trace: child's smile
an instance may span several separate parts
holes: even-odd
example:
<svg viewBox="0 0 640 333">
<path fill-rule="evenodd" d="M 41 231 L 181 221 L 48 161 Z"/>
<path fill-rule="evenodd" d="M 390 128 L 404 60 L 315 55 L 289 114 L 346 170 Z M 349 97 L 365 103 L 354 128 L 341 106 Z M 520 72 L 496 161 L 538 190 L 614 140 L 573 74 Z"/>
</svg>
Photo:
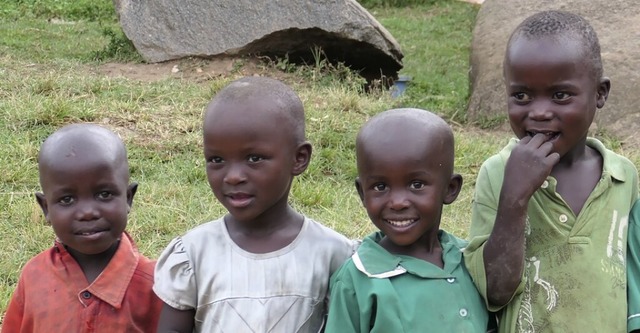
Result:
<svg viewBox="0 0 640 333">
<path fill-rule="evenodd" d="M 419 220 L 417 219 L 385 219 L 387 223 L 391 224 L 393 227 L 398 228 L 406 228 L 414 224 Z"/>
</svg>

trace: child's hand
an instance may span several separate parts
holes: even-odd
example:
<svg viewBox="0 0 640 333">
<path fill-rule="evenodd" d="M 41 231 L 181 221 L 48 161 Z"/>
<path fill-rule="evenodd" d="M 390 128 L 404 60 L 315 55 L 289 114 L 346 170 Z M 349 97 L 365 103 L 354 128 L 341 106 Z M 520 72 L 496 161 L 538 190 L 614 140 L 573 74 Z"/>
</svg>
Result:
<svg viewBox="0 0 640 333">
<path fill-rule="evenodd" d="M 540 187 L 551 172 L 555 164 L 559 161 L 560 157 L 558 153 L 552 152 L 553 144 L 547 141 L 547 136 L 539 133 L 532 137 L 528 136 L 521 139 L 518 145 L 513 149 L 505 167 L 503 190 L 506 195 L 514 199 L 523 199 L 528 200 L 539 187 Z"/>
</svg>

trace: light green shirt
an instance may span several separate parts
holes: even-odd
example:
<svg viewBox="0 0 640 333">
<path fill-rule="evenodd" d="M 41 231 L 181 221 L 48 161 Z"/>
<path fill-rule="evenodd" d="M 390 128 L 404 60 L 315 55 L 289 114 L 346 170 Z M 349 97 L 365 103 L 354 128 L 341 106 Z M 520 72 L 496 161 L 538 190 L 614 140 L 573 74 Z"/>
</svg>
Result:
<svg viewBox="0 0 640 333">
<path fill-rule="evenodd" d="M 325 333 L 371 332 L 388 333 L 417 332 L 453 332 L 457 333 L 476 332 L 487 332 L 489 314 L 464 265 L 461 252 L 465 242 L 440 230 L 439 237 L 443 250 L 444 269 L 427 262 L 410 256 L 397 256 L 389 253 L 377 243 L 384 237 L 379 231 L 367 237 L 357 251 L 331 278 L 329 315 Z"/>
<path fill-rule="evenodd" d="M 640 199 L 634 205 L 630 214 L 628 237 L 627 258 L 628 305 L 628 332 L 635 330 L 640 330 L 640 224 Z"/>
<path fill-rule="evenodd" d="M 556 180 L 550 176 L 529 201 L 526 234 L 525 272 L 521 283 L 512 299 L 500 313 L 500 332 L 625 332 L 627 328 L 626 283 L 625 257 L 627 240 L 628 213 L 637 197 L 638 177 L 636 169 L 629 160 L 607 149 L 598 140 L 589 138 L 586 143 L 603 155 L 603 171 L 600 179 L 577 217 L 556 191 Z M 485 300 L 487 291 L 483 253 L 484 245 L 492 230 L 496 215 L 506 162 L 517 141 L 513 139 L 501 152 L 485 161 L 478 175 L 472 211 L 472 222 L 470 232 L 470 243 L 465 252 L 465 259 L 468 269 Z M 489 309 L 495 311 L 500 309 L 489 305 Z"/>
</svg>

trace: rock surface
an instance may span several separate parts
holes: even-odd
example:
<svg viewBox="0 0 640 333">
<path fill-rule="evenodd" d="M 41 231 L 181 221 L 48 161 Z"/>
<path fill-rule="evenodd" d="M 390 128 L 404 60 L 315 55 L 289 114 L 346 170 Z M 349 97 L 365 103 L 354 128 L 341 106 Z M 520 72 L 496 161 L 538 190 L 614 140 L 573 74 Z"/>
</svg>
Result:
<svg viewBox="0 0 640 333">
<path fill-rule="evenodd" d="M 255 54 L 283 56 L 287 55 L 291 61 L 303 60 L 310 64 L 314 61 L 312 49 L 316 46 L 321 46 L 328 60 L 344 62 L 352 68 L 362 70 L 362 75 L 367 78 L 380 78 L 381 74 L 394 79 L 402 65 L 402 53 L 398 44 L 388 31 L 354 0 L 310 0 L 302 1 L 280 0 L 261 1 L 249 0 L 219 0 L 211 1 L 189 0 L 161 0 L 149 1 L 113 0 L 123 31 L 146 61 L 159 62 L 192 56 L 203 57 Z"/>
<path fill-rule="evenodd" d="M 574 12 L 586 18 L 597 31 L 601 46 L 604 70 L 604 75 L 611 79 L 611 92 L 604 108 L 598 110 L 594 127 L 627 143 L 640 143 L 640 136 L 634 137 L 640 130 L 640 107 L 636 99 L 640 92 L 640 0 L 540 0 L 536 1 L 522 0 L 486 0 L 479 11 L 473 34 L 471 53 L 471 69 L 470 73 L 471 93 L 468 109 L 468 115 L 472 121 L 484 121 L 500 116 L 506 116 L 506 97 L 502 73 L 502 63 L 508 37 L 518 24 L 527 17 L 536 12 L 549 9 L 556 9 Z"/>
</svg>

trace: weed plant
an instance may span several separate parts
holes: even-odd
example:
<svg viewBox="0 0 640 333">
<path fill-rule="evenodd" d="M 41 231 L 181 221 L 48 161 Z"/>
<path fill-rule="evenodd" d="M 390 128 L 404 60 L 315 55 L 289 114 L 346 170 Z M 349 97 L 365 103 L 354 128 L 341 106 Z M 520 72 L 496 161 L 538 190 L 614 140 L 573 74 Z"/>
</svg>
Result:
<svg viewBox="0 0 640 333">
<path fill-rule="evenodd" d="M 68 21 L 76 21 L 80 20 L 93 21 L 110 21 L 115 22 L 116 18 L 112 1 L 110 0 L 3 0 L 0 12 L 5 17 L 9 17 L 17 19 L 21 19 L 26 17 L 31 18 L 56 19 Z"/>
<path fill-rule="evenodd" d="M 374 8 L 380 8 L 401 7 L 405 8 L 406 7 L 418 6 L 433 5 L 444 2 L 450 0 L 357 0 L 363 7 L 371 9 Z"/>
</svg>

